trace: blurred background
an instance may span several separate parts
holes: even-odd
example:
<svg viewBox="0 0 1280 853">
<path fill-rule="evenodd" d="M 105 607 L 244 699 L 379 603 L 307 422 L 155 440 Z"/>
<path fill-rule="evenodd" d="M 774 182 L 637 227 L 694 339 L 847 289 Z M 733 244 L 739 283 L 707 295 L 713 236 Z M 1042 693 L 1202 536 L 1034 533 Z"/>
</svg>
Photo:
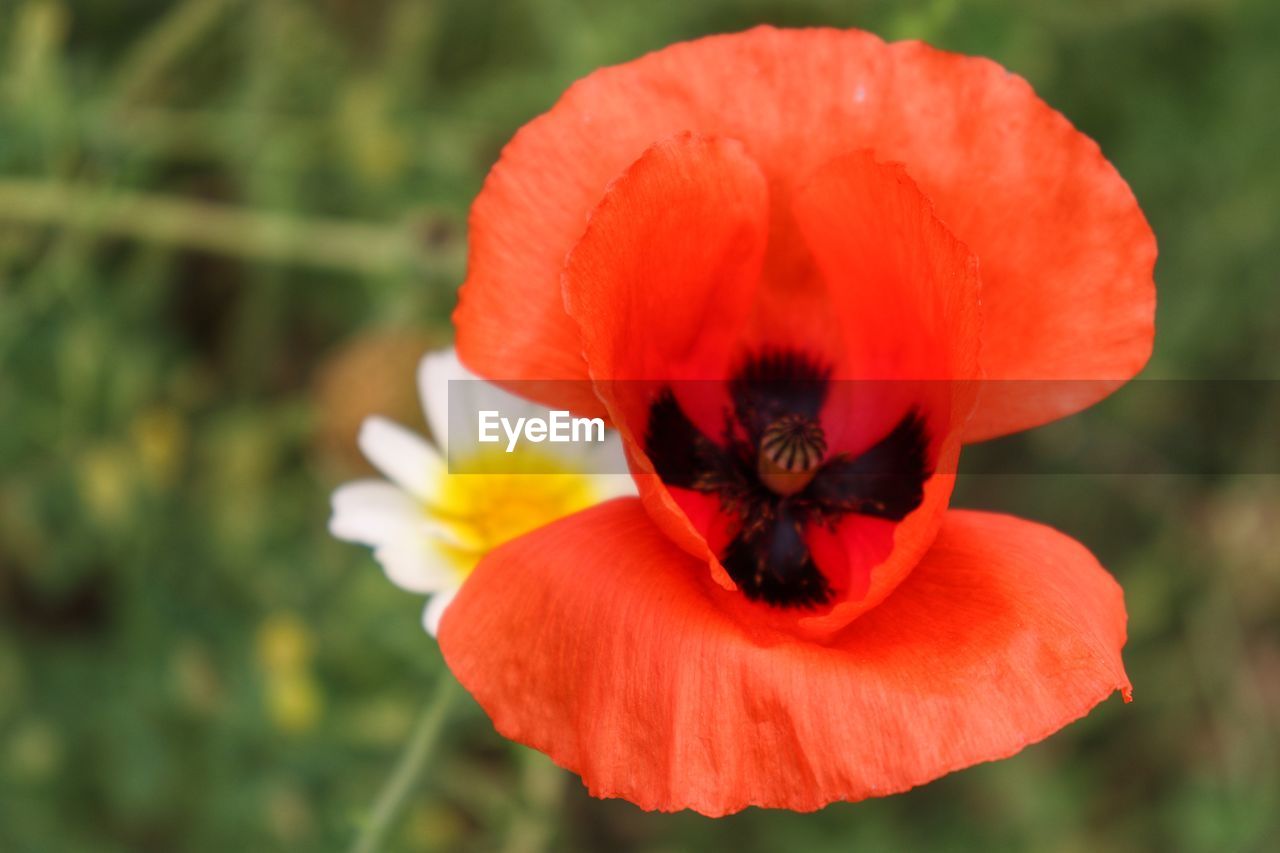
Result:
<svg viewBox="0 0 1280 853">
<path fill-rule="evenodd" d="M 353 439 L 362 416 L 378 410 L 420 427 L 412 373 L 419 354 L 450 339 L 448 316 L 465 269 L 465 212 L 504 141 L 580 75 L 678 40 L 765 23 L 853 26 L 991 57 L 1018 73 L 1102 146 L 1141 200 L 1161 243 L 1159 332 L 1148 378 L 1280 378 L 1280 108 L 1280 5 L 1268 0 L 1101 0 L 998 2 L 423 0 L 4 0 L 0 5 L 0 851 L 342 850 L 366 819 L 444 669 L 434 642 L 420 630 L 420 599 L 391 587 L 366 550 L 332 541 L 325 532 L 330 488 L 364 472 Z M 458 700 L 443 723 L 442 742 L 389 834 L 386 850 L 739 850 L 1268 850 L 1280 840 L 1280 478 L 1219 465 L 1195 474 L 963 477 L 956 504 L 1005 510 L 1049 523 L 1086 542 L 1125 585 L 1132 620 L 1126 658 L 1137 701 L 1110 700 L 1084 721 L 1007 761 L 963 771 L 905 795 L 801 815 L 753 810 L 719 822 L 588 799 L 578 780 L 498 737 L 470 699 Z M 1205 451 L 1253 454 L 1249 442 L 1213 438 L 1216 416 L 1186 413 L 1209 423 Z M 1053 453 L 1051 440 L 1033 439 L 1017 452 Z M 1278 440 L 1266 429 L 1249 432 L 1255 445 Z"/>
</svg>

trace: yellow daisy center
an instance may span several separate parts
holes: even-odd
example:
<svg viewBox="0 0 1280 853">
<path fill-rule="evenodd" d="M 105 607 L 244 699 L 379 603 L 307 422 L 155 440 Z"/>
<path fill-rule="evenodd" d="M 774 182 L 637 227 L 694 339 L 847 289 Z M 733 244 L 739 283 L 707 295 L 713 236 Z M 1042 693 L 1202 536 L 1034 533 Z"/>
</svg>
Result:
<svg viewBox="0 0 1280 853">
<path fill-rule="evenodd" d="M 563 460 L 535 449 L 517 448 L 515 452 L 485 451 L 458 467 L 473 474 L 443 474 L 437 500 L 425 510 L 432 519 L 443 524 L 457 538 L 457 543 L 441 542 L 438 549 L 464 577 L 492 549 L 525 533 L 598 502 L 601 498 L 600 490 L 590 476 L 571 469 Z"/>
</svg>

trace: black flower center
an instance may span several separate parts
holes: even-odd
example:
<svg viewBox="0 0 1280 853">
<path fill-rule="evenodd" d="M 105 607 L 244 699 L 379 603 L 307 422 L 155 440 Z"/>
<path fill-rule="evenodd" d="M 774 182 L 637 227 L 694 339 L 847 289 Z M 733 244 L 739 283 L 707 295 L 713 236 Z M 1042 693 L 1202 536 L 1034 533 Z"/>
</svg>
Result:
<svg viewBox="0 0 1280 853">
<path fill-rule="evenodd" d="M 922 503 L 924 482 L 930 477 L 925 421 L 913 410 L 908 411 L 888 434 L 861 454 L 831 453 L 819 419 L 830 392 L 830 370 L 801 352 L 766 351 L 748 359 L 727 383 L 732 406 L 725 411 L 722 435 L 716 441 L 704 434 L 680 406 L 671 387 L 664 388 L 651 403 L 644 447 L 659 476 L 668 486 L 716 495 L 721 511 L 732 519 L 733 536 L 718 557 L 747 597 L 781 607 L 815 607 L 831 602 L 832 585 L 815 562 L 805 539 L 805 528 L 816 523 L 832 529 L 845 515 L 853 513 L 899 521 Z"/>
</svg>

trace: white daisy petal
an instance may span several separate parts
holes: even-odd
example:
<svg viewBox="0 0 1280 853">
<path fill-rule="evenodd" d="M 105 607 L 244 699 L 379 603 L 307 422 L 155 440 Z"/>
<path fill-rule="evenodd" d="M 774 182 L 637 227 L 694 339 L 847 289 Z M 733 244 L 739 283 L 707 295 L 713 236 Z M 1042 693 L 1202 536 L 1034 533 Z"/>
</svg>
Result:
<svg viewBox="0 0 1280 853">
<path fill-rule="evenodd" d="M 457 593 L 457 589 L 449 589 L 435 594 L 424 609 L 423 620 L 423 625 L 426 631 L 434 638 L 437 634 L 440 621 L 447 607 L 451 604 Z"/>
<path fill-rule="evenodd" d="M 591 477 L 591 482 L 599 503 L 621 497 L 633 497 L 639 494 L 634 478 L 627 474 L 612 474 L 610 475 L 599 475 Z"/>
<path fill-rule="evenodd" d="M 415 507 L 416 502 L 400 488 L 384 480 L 368 478 L 345 483 L 333 491 L 332 502 L 335 509 L 359 510 L 386 510 L 394 512 Z"/>
<path fill-rule="evenodd" d="M 424 538 L 416 542 L 406 542 L 383 546 L 376 549 L 374 555 L 390 580 L 398 586 L 412 592 L 429 593 L 452 588 L 460 582 L 459 574 Z"/>
<path fill-rule="evenodd" d="M 450 348 L 426 354 L 420 361 L 418 371 L 419 394 L 425 416 L 437 446 L 443 455 L 448 459 L 449 408 L 450 380 L 476 380 L 475 376 L 461 364 L 455 349 Z M 455 386 L 454 393 L 463 392 L 466 386 L 460 384 Z"/>
<path fill-rule="evenodd" d="M 422 510 L 417 502 L 396 486 L 381 480 L 363 480 L 345 484 L 334 491 L 331 501 L 332 513 L 329 522 L 329 531 L 335 538 L 373 546 L 377 546 L 405 540 L 418 534 L 423 522 Z"/>
<path fill-rule="evenodd" d="M 629 476 L 629 468 L 620 435 L 615 430 L 608 430 L 605 435 L 605 442 L 593 446 L 591 457 L 588 461 L 590 473 L 611 474 L 623 474 Z"/>
<path fill-rule="evenodd" d="M 638 494 L 636 482 L 630 474 L 620 434 L 611 430 L 606 436 L 606 441 L 600 446 L 589 470 L 606 473 L 593 478 L 603 501 L 619 497 L 634 496 Z"/>
<path fill-rule="evenodd" d="M 391 420 L 378 416 L 366 418 L 359 433 L 358 444 L 365 457 L 386 476 L 414 496 L 424 501 L 430 501 L 438 492 L 441 480 L 445 473 L 444 463 L 440 456 L 425 439 Z"/>
</svg>

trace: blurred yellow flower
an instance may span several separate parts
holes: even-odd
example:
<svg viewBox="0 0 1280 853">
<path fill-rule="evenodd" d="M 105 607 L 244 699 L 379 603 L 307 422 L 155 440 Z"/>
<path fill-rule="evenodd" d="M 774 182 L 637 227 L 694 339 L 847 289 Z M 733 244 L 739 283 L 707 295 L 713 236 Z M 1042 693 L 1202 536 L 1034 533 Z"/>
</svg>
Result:
<svg viewBox="0 0 1280 853">
<path fill-rule="evenodd" d="M 283 671 L 304 668 L 309 662 L 312 651 L 311 635 L 303 621 L 294 613 L 276 613 L 268 617 L 259 628 L 257 636 L 257 653 L 263 668 L 269 671 Z"/>
<path fill-rule="evenodd" d="M 186 451 L 188 435 L 186 425 L 179 412 L 171 407 L 155 407 L 142 411 L 133 421 L 131 429 L 142 473 L 148 483 L 157 488 L 168 488 L 173 484 L 179 472 L 182 459 Z"/>
<path fill-rule="evenodd" d="M 82 457 L 79 467 L 79 488 L 81 499 L 91 516 L 101 523 L 112 524 L 123 518 L 133 495 L 134 483 L 131 454 L 119 446 L 111 445 L 91 449 Z"/>
<path fill-rule="evenodd" d="M 308 670 L 285 670 L 269 674 L 267 685 L 267 706 L 272 721 L 279 730 L 290 733 L 304 732 L 313 728 L 320 716 L 323 703 L 317 683 Z"/>
<path fill-rule="evenodd" d="M 5 747 L 8 767 L 15 776 L 30 781 L 44 780 L 55 774 L 62 764 L 63 752 L 63 742 L 57 731 L 45 720 L 31 719 L 15 727 Z"/>
<path fill-rule="evenodd" d="M 405 141 L 390 118 L 391 91 L 376 79 L 366 78 L 353 81 L 342 94 L 336 116 L 338 136 L 347 152 L 349 161 L 360 176 L 377 185 L 384 185 L 398 178 L 405 167 L 407 150 Z"/>
<path fill-rule="evenodd" d="M 321 692 L 311 671 L 312 641 L 310 633 L 300 618 L 290 613 L 278 613 L 268 617 L 258 629 L 256 646 L 258 662 L 265 677 L 265 702 L 270 719 L 279 730 L 291 733 L 303 732 L 312 728 L 319 719 L 323 704 Z"/>
</svg>

